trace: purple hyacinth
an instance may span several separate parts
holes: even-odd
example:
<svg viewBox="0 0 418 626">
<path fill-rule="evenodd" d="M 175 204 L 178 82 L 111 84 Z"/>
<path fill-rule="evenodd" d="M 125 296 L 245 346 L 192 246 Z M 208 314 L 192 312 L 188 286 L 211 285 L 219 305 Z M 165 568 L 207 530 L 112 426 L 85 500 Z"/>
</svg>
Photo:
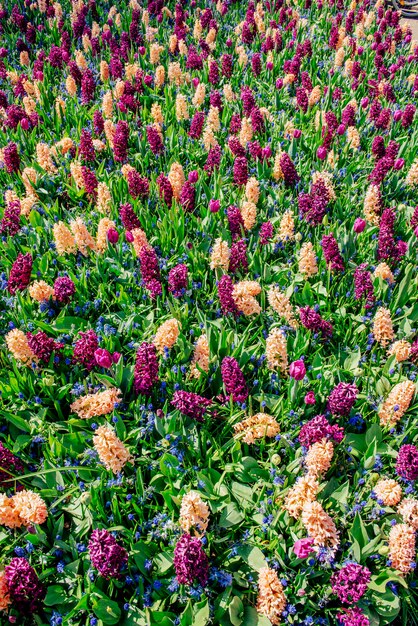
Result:
<svg viewBox="0 0 418 626">
<path fill-rule="evenodd" d="M 232 75 L 233 67 L 233 59 L 232 55 L 228 54 L 223 54 L 221 58 L 221 71 L 223 76 L 229 79 Z"/>
<path fill-rule="evenodd" d="M 170 180 L 165 175 L 161 173 L 157 178 L 156 182 L 159 188 L 159 196 L 169 208 L 172 205 L 173 195 L 173 189 Z"/>
<path fill-rule="evenodd" d="M 344 429 L 336 425 L 331 425 L 328 421 L 325 416 L 320 414 L 316 416 L 304 424 L 301 429 L 298 438 L 300 443 L 307 448 L 325 438 L 330 439 L 338 443 L 340 443 L 344 437 Z"/>
<path fill-rule="evenodd" d="M 3 149 L 3 159 L 8 173 L 15 173 L 19 171 L 20 165 L 20 158 L 18 152 L 16 143 L 11 142 Z"/>
<path fill-rule="evenodd" d="M 404 255 L 406 251 L 404 242 L 400 241 L 396 242 L 394 236 L 394 228 L 396 216 L 394 209 L 390 208 L 386 208 L 382 214 L 379 227 L 378 246 L 378 260 L 398 260 Z"/>
<path fill-rule="evenodd" d="M 128 187 L 129 194 L 135 199 L 140 198 L 145 198 L 149 196 L 149 182 L 147 178 L 142 176 L 135 170 L 130 170 L 127 175 Z"/>
<path fill-rule="evenodd" d="M 357 398 L 358 390 L 355 384 L 340 382 L 331 392 L 328 401 L 327 407 L 333 414 L 343 416 L 348 416 Z"/>
<path fill-rule="evenodd" d="M 80 156 L 83 160 L 87 162 L 95 160 L 96 156 L 95 150 L 92 139 L 91 133 L 87 129 L 82 129 L 80 139 L 79 148 L 79 152 Z"/>
<path fill-rule="evenodd" d="M 186 533 L 179 538 L 176 544 L 174 551 L 174 565 L 177 579 L 180 584 L 192 585 L 196 579 L 202 586 L 207 585 L 209 573 L 209 564 L 200 539 L 192 537 Z"/>
<path fill-rule="evenodd" d="M 184 264 L 179 264 L 170 270 L 168 277 L 168 287 L 170 292 L 173 293 L 174 297 L 178 298 L 182 296 L 187 288 L 188 282 L 188 267 Z"/>
<path fill-rule="evenodd" d="M 288 154 L 284 152 L 280 158 L 280 167 L 284 178 L 285 184 L 291 187 L 295 186 L 299 179 L 300 178 L 297 172 L 293 162 Z"/>
<path fill-rule="evenodd" d="M 74 282 L 68 277 L 64 276 L 56 279 L 54 283 L 54 295 L 57 301 L 61 303 L 65 304 L 69 303 L 76 290 Z"/>
<path fill-rule="evenodd" d="M 89 194 L 93 195 L 95 197 L 97 193 L 98 181 L 94 171 L 90 169 L 85 166 L 81 166 L 81 170 L 85 191 Z"/>
<path fill-rule="evenodd" d="M 331 583 L 333 591 L 338 597 L 341 602 L 348 604 L 356 603 L 362 597 L 366 591 L 371 578 L 371 573 L 367 568 L 355 563 L 349 563 L 343 567 L 337 572 L 332 575 L 331 579 Z"/>
<path fill-rule="evenodd" d="M 248 165 L 247 160 L 244 156 L 242 157 L 238 157 L 235 159 L 233 169 L 234 183 L 238 185 L 242 186 L 246 184 L 248 180 Z"/>
<path fill-rule="evenodd" d="M 32 257 L 30 253 L 25 254 L 19 253 L 17 258 L 11 268 L 8 281 L 8 290 L 11 295 L 15 295 L 17 291 L 22 291 L 29 285 L 32 268 Z"/>
<path fill-rule="evenodd" d="M 46 591 L 39 579 L 35 571 L 24 557 L 16 557 L 11 560 L 4 570 L 10 597 L 16 609 L 24 614 L 36 612 L 45 596 Z"/>
<path fill-rule="evenodd" d="M 418 478 L 418 449 L 415 445 L 407 444 L 400 447 L 396 464 L 396 471 L 399 476 L 410 481 L 416 481 Z"/>
<path fill-rule="evenodd" d="M 209 68 L 208 79 L 209 83 L 213 85 L 217 85 L 219 81 L 219 69 L 217 64 L 214 60 L 209 63 Z"/>
<path fill-rule="evenodd" d="M 141 274 L 146 287 L 152 282 L 150 281 L 156 281 L 160 282 L 160 271 L 159 267 L 158 258 L 156 254 L 154 249 L 150 246 L 143 246 L 139 253 L 139 258 L 141 266 Z"/>
<path fill-rule="evenodd" d="M 131 231 L 138 228 L 141 228 L 141 224 L 138 218 L 133 209 L 131 204 L 127 203 L 119 206 L 119 215 L 121 220 L 124 227 L 127 231 Z"/>
<path fill-rule="evenodd" d="M 105 578 L 117 578 L 127 563 L 128 559 L 128 554 L 125 548 L 119 545 L 114 537 L 105 529 L 97 529 L 92 532 L 88 546 L 91 563 L 99 572 Z"/>
<path fill-rule="evenodd" d="M 367 266 L 367 262 L 358 266 L 355 271 L 354 274 L 355 300 L 360 300 L 364 298 L 366 302 L 365 307 L 370 308 L 374 303 L 375 299 L 374 294 L 374 290 L 370 272 L 366 270 Z"/>
<path fill-rule="evenodd" d="M 134 390 L 136 394 L 150 395 L 153 386 L 157 383 L 159 379 L 158 375 L 159 367 L 156 348 L 154 344 L 143 342 L 139 347 L 137 351 L 134 372 Z"/>
<path fill-rule="evenodd" d="M 365 615 L 361 609 L 357 607 L 346 609 L 344 613 L 337 614 L 337 619 L 341 622 L 342 626 L 369 626 L 370 622 L 369 618 Z"/>
<path fill-rule="evenodd" d="M 212 403 L 211 401 L 195 393 L 183 391 L 176 391 L 173 396 L 171 404 L 183 414 L 196 420 L 202 422 L 207 409 Z"/>
<path fill-rule="evenodd" d="M 128 150 L 129 128 L 128 123 L 123 120 L 119 120 L 116 126 L 113 145 L 113 154 L 115 162 L 126 163 L 128 156 Z"/>
<path fill-rule="evenodd" d="M 227 394 L 231 396 L 234 402 L 244 403 L 247 398 L 249 393 L 243 373 L 239 366 L 238 362 L 233 357 L 225 357 L 222 362 L 221 370 L 222 378 Z"/>
<path fill-rule="evenodd" d="M 100 110 L 96 110 L 94 113 L 93 118 L 93 126 L 95 134 L 99 136 L 104 132 L 104 121 L 103 116 Z"/>
<path fill-rule="evenodd" d="M 235 274 L 239 271 L 246 272 L 248 271 L 247 248 L 244 238 L 233 243 L 231 247 L 229 269 L 232 274 Z"/>
<path fill-rule="evenodd" d="M 255 98 L 253 93 L 250 87 L 244 86 L 241 90 L 241 99 L 245 116 L 249 118 L 251 111 L 255 105 Z"/>
<path fill-rule="evenodd" d="M 7 489 L 12 483 L 8 482 L 13 476 L 25 473 L 24 472 L 24 465 L 20 459 L 16 456 L 6 447 L 0 441 L 0 488 Z"/>
<path fill-rule="evenodd" d="M 236 316 L 239 316 L 239 311 L 235 302 L 232 295 L 234 286 L 232 280 L 229 275 L 225 274 L 220 279 L 217 286 L 218 296 L 221 306 L 222 311 L 224 315 L 231 313 Z"/>
<path fill-rule="evenodd" d="M 81 83 L 82 104 L 88 104 L 94 99 L 95 89 L 95 82 L 93 74 L 90 69 L 86 69 L 83 73 Z"/>
<path fill-rule="evenodd" d="M 20 221 L 21 211 L 21 205 L 19 200 L 15 200 L 8 203 L 5 209 L 3 217 L 1 221 L 0 228 L 0 233 L 12 236 L 16 235 L 19 231 L 21 227 Z"/>
<path fill-rule="evenodd" d="M 273 236 L 274 232 L 273 224 L 269 221 L 266 221 L 261 225 L 259 233 L 259 241 L 261 246 L 267 245 L 271 240 Z"/>
<path fill-rule="evenodd" d="M 228 141 L 228 146 L 232 153 L 236 156 L 245 157 L 246 151 L 244 147 L 243 147 L 238 138 L 234 137 L 230 137 Z"/>
<path fill-rule="evenodd" d="M 186 212 L 193 212 L 195 207 L 195 187 L 191 182 L 187 180 L 184 184 L 181 190 L 180 199 L 180 204 Z"/>
<path fill-rule="evenodd" d="M 34 335 L 31 332 L 27 333 L 28 344 L 33 353 L 42 361 L 45 363 L 48 363 L 51 357 L 52 353 L 61 350 L 63 346 L 46 335 L 46 332 L 40 331 Z"/>
<path fill-rule="evenodd" d="M 240 210 L 236 205 L 232 205 L 227 208 L 227 216 L 228 224 L 232 237 L 236 238 L 241 235 L 242 231 L 244 228 L 244 221 Z"/>
<path fill-rule="evenodd" d="M 201 137 L 205 120 L 205 115 L 202 111 L 197 111 L 194 115 L 191 121 L 190 128 L 188 135 L 193 139 L 198 139 Z"/>
<path fill-rule="evenodd" d="M 210 149 L 206 162 L 204 166 L 204 170 L 210 174 L 212 174 L 214 170 L 219 168 L 221 160 L 222 154 L 221 148 L 218 144 Z"/>
<path fill-rule="evenodd" d="M 154 155 L 158 155 L 162 153 L 164 149 L 164 145 L 162 141 L 161 137 L 157 129 L 153 126 L 147 126 L 146 131 L 147 133 L 147 137 L 150 148 Z"/>
<path fill-rule="evenodd" d="M 331 268 L 331 270 L 340 272 L 344 271 L 345 267 L 344 262 L 338 247 L 338 244 L 332 232 L 330 235 L 324 235 L 322 239 L 321 244 L 323 251 L 324 257 L 326 262 Z"/>
<path fill-rule="evenodd" d="M 315 310 L 307 306 L 299 309 L 299 314 L 302 325 L 309 330 L 315 333 L 321 333 L 324 339 L 327 339 L 331 337 L 333 333 L 333 328 L 330 322 L 325 321 Z"/>
<path fill-rule="evenodd" d="M 407 104 L 404 110 L 402 115 L 401 122 L 403 128 L 409 128 L 411 125 L 413 121 L 415 115 L 416 109 L 414 105 L 412 104 Z"/>
<path fill-rule="evenodd" d="M 79 333 L 80 337 L 74 344 L 73 357 L 73 363 L 79 364 L 85 367 L 89 371 L 95 367 L 96 363 L 94 352 L 98 349 L 99 345 L 98 337 L 94 331 L 91 329 L 87 331 Z"/>
</svg>

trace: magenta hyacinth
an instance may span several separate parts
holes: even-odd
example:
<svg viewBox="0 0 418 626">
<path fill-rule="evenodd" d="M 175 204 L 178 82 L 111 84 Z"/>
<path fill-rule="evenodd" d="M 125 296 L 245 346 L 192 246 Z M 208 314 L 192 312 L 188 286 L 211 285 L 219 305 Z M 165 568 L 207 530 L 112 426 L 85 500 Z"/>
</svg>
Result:
<svg viewBox="0 0 418 626">
<path fill-rule="evenodd" d="M 139 253 L 139 258 L 141 266 L 141 273 L 145 286 L 151 293 L 152 298 L 154 298 L 162 293 L 162 289 L 160 281 L 160 270 L 157 256 L 154 249 L 150 246 L 143 246 Z"/>
<path fill-rule="evenodd" d="M 93 369 L 96 366 L 95 353 L 99 346 L 98 338 L 94 330 L 91 329 L 87 331 L 79 333 L 79 339 L 74 343 L 73 358 L 73 362 L 83 366 L 89 371 Z"/>
<path fill-rule="evenodd" d="M 337 572 L 332 575 L 331 579 L 331 583 L 333 591 L 338 597 L 340 601 L 346 604 L 357 603 L 366 591 L 371 578 L 371 573 L 367 568 L 355 563 L 349 563 L 343 567 Z"/>
<path fill-rule="evenodd" d="M 158 374 L 159 370 L 159 366 L 156 348 L 154 344 L 143 342 L 139 347 L 137 351 L 134 372 L 134 390 L 136 394 L 150 395 L 153 387 L 159 380 Z"/>
<path fill-rule="evenodd" d="M 323 236 L 321 243 L 326 264 L 330 266 L 333 271 L 337 271 L 339 272 L 344 271 L 345 267 L 344 262 L 338 247 L 338 244 L 333 234 Z"/>
<path fill-rule="evenodd" d="M 284 179 L 286 186 L 292 187 L 296 185 L 300 178 L 293 162 L 289 155 L 285 152 L 283 152 L 280 158 L 280 167 L 283 174 Z"/>
<path fill-rule="evenodd" d="M 399 476 L 410 481 L 416 481 L 418 478 L 418 449 L 415 445 L 409 444 L 405 444 L 400 447 L 396 463 L 396 471 Z"/>
<path fill-rule="evenodd" d="M 355 384 L 340 382 L 331 392 L 328 399 L 328 408 L 333 414 L 343 416 L 348 416 L 357 399 L 358 389 Z"/>
<path fill-rule="evenodd" d="M 118 544 L 115 538 L 106 529 L 96 529 L 92 532 L 88 546 L 91 563 L 105 579 L 115 578 L 119 577 L 122 569 L 126 566 L 128 559 L 128 554 L 125 548 Z"/>
<path fill-rule="evenodd" d="M 320 414 L 316 416 L 304 424 L 301 429 L 298 438 L 300 443 L 307 448 L 325 438 L 331 439 L 337 443 L 340 443 L 344 437 L 344 430 L 337 425 L 331 425 L 328 421 L 325 416 Z"/>
<path fill-rule="evenodd" d="M 8 203 L 4 211 L 4 214 L 0 224 L 0 233 L 12 236 L 16 235 L 19 231 L 21 227 L 20 219 L 21 215 L 21 205 L 19 200 L 15 200 Z"/>
<path fill-rule="evenodd" d="M 200 539 L 192 537 L 185 532 L 177 541 L 174 551 L 174 565 L 177 579 L 180 584 L 191 585 L 197 580 L 203 587 L 207 584 L 209 575 L 209 564 Z"/>
<path fill-rule="evenodd" d="M 236 205 L 232 205 L 227 208 L 227 216 L 228 224 L 231 234 L 233 238 L 240 236 L 244 229 L 244 221 L 240 210 Z"/>
<path fill-rule="evenodd" d="M 232 274 L 236 274 L 238 271 L 247 272 L 248 268 L 247 251 L 245 240 L 241 239 L 233 243 L 231 247 L 230 256 L 229 269 Z"/>
<path fill-rule="evenodd" d="M 406 250 L 404 242 L 399 241 L 395 242 L 394 232 L 394 228 L 396 216 L 394 209 L 390 208 L 386 208 L 382 214 L 379 227 L 378 246 L 378 260 L 397 260 L 405 254 Z"/>
<path fill-rule="evenodd" d="M 375 299 L 374 294 L 374 290 L 372 281 L 371 274 L 367 269 L 367 262 L 358 266 L 355 271 L 354 274 L 355 299 L 358 300 L 365 299 L 365 307 L 370 308 L 374 303 Z"/>
<path fill-rule="evenodd" d="M 145 198 L 149 196 L 149 192 L 150 188 L 148 179 L 146 177 L 142 177 L 136 170 L 130 170 L 127 175 L 128 187 L 129 194 L 135 199 L 140 198 Z"/>
<path fill-rule="evenodd" d="M 164 149 L 164 145 L 157 129 L 153 126 L 147 126 L 146 130 L 147 136 L 148 141 L 150 148 L 154 155 L 158 155 L 162 153 Z"/>
<path fill-rule="evenodd" d="M 29 285 L 32 269 L 32 257 L 30 253 L 25 254 L 19 253 L 10 271 L 8 282 L 8 290 L 11 295 L 15 295 L 17 291 L 22 291 Z"/>
<path fill-rule="evenodd" d="M 241 186 L 246 184 L 248 180 L 248 165 L 247 160 L 245 156 L 241 157 L 237 157 L 234 162 L 233 171 L 234 179 L 234 183 Z"/>
<path fill-rule="evenodd" d="M 266 221 L 261 225 L 259 233 L 259 239 L 260 245 L 264 246 L 268 244 L 271 240 L 273 238 L 274 232 L 273 224 L 269 221 Z"/>
<path fill-rule="evenodd" d="M 94 171 L 90 169 L 83 165 L 81 169 L 82 174 L 83 182 L 86 193 L 93 195 L 95 197 L 97 192 L 98 182 L 97 178 Z"/>
<path fill-rule="evenodd" d="M 81 83 L 82 104 L 88 104 L 94 99 L 95 89 L 95 82 L 93 74 L 90 69 L 86 69 L 83 73 Z"/>
<path fill-rule="evenodd" d="M 202 422 L 207 409 L 212 403 L 211 401 L 195 393 L 183 391 L 182 390 L 174 392 L 171 404 L 183 414 L 196 420 Z"/>
<path fill-rule="evenodd" d="M 195 207 L 195 188 L 193 184 L 187 179 L 181 190 L 180 199 L 180 204 L 186 212 L 193 212 Z"/>
<path fill-rule="evenodd" d="M 205 115 L 202 111 L 197 111 L 194 115 L 191 121 L 190 128 L 188 135 L 193 139 L 198 139 L 201 137 L 205 120 Z"/>
<path fill-rule="evenodd" d="M 160 174 L 157 178 L 157 184 L 159 188 L 159 197 L 163 200 L 166 205 L 170 207 L 172 204 L 173 199 L 173 195 L 174 195 L 172 186 L 170 180 L 164 174 Z"/>
<path fill-rule="evenodd" d="M 20 165 L 20 158 L 18 152 L 16 143 L 11 142 L 3 149 L 3 159 L 8 173 L 15 173 L 19 171 Z"/>
<path fill-rule="evenodd" d="M 70 302 L 72 297 L 75 293 L 76 290 L 74 282 L 68 277 L 64 276 L 56 279 L 54 283 L 54 295 L 56 300 L 62 304 L 66 304 Z"/>
<path fill-rule="evenodd" d="M 15 608 L 23 614 L 27 614 L 37 612 L 43 599 L 44 599 L 46 591 L 33 568 L 25 558 L 21 557 L 16 557 L 11 560 L 4 570 L 10 597 Z"/>
<path fill-rule="evenodd" d="M 337 614 L 337 618 L 342 626 L 370 626 L 370 620 L 363 612 L 359 607 L 352 608 L 346 609 L 344 613 Z"/>
<path fill-rule="evenodd" d="M 234 402 L 244 403 L 249 394 L 245 379 L 237 361 L 231 357 L 225 357 L 222 362 L 221 368 L 222 378 L 227 394 L 231 396 Z"/>
<path fill-rule="evenodd" d="M 182 296 L 187 288 L 188 282 L 188 267 L 184 264 L 179 264 L 170 270 L 168 277 L 168 287 L 170 292 L 173 293 L 174 297 L 178 298 Z"/>
<path fill-rule="evenodd" d="M 80 138 L 79 149 L 79 154 L 82 160 L 86 162 L 94 161 L 96 159 L 96 155 L 92 139 L 91 133 L 86 129 L 82 129 Z"/>
</svg>

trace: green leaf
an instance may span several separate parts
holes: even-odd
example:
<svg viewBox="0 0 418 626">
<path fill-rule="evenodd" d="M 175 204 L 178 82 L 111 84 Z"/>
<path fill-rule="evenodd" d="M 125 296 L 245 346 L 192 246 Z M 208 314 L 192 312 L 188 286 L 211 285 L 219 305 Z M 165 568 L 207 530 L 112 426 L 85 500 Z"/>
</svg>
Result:
<svg viewBox="0 0 418 626">
<path fill-rule="evenodd" d="M 240 626 L 243 622 L 244 610 L 244 606 L 241 600 L 238 596 L 235 596 L 229 605 L 229 615 L 231 623 L 235 626 Z"/>
<path fill-rule="evenodd" d="M 229 503 L 223 510 L 221 514 L 219 522 L 219 526 L 223 528 L 228 528 L 240 524 L 244 519 L 243 514 L 239 511 L 238 506 L 234 503 Z"/>
<path fill-rule="evenodd" d="M 263 567 L 266 567 L 267 565 L 263 552 L 256 546 L 245 545 L 237 549 L 237 554 L 243 558 L 243 559 L 253 570 L 258 571 Z"/>
<path fill-rule="evenodd" d="M 52 606 L 64 603 L 68 598 L 68 594 L 61 585 L 52 585 L 47 588 L 47 593 L 44 600 L 44 604 L 48 606 Z"/>
<path fill-rule="evenodd" d="M 195 613 L 193 621 L 193 626 L 206 626 L 209 622 L 209 604 L 207 598 L 198 604 L 194 607 Z"/>
<path fill-rule="evenodd" d="M 102 620 L 104 624 L 114 625 L 120 623 L 121 612 L 118 603 L 111 600 L 107 598 L 102 598 L 97 601 L 93 600 L 92 608 L 94 613 L 98 618 Z"/>
</svg>

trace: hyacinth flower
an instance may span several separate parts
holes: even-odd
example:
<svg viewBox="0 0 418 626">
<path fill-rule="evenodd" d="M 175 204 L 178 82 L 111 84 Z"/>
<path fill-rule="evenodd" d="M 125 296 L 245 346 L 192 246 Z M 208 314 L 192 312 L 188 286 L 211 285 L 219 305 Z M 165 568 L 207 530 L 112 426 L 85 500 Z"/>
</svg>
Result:
<svg viewBox="0 0 418 626">
<path fill-rule="evenodd" d="M 95 529 L 91 535 L 88 546 L 91 562 L 94 568 L 98 570 L 99 574 L 108 579 L 113 578 L 119 578 L 121 571 L 126 565 L 128 560 L 128 554 L 125 548 L 121 546 L 111 534 L 105 529 Z"/>
</svg>

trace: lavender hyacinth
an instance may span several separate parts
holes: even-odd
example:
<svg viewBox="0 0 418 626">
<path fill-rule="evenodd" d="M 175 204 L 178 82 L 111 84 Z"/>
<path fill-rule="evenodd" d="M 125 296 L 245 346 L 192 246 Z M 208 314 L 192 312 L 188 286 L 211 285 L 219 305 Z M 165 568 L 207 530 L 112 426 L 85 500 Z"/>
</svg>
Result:
<svg viewBox="0 0 418 626">
<path fill-rule="evenodd" d="M 144 342 L 138 347 L 134 372 L 134 390 L 136 394 L 150 395 L 153 387 L 158 381 L 159 364 L 158 361 L 156 348 L 154 344 Z"/>
<path fill-rule="evenodd" d="M 229 357 L 225 357 L 222 362 L 221 370 L 223 383 L 224 383 L 227 394 L 231 396 L 234 402 L 244 403 L 247 398 L 249 393 L 244 376 L 236 359 Z"/>
<path fill-rule="evenodd" d="M 171 404 L 183 414 L 196 420 L 202 422 L 207 407 L 211 405 L 211 401 L 195 393 L 183 391 L 176 391 L 173 396 Z"/>
<path fill-rule="evenodd" d="M 5 568 L 5 575 L 10 596 L 15 607 L 24 614 L 32 613 L 37 611 L 45 595 L 46 591 L 39 579 L 35 571 L 24 557 L 13 558 Z"/>
<path fill-rule="evenodd" d="M 355 384 L 345 383 L 341 382 L 332 390 L 328 400 L 328 408 L 334 415 L 348 416 L 357 398 L 358 390 Z"/>
<path fill-rule="evenodd" d="M 111 534 L 106 529 L 95 529 L 91 536 L 88 547 L 92 564 L 104 578 L 118 577 L 122 569 L 126 564 L 128 559 L 128 554 L 125 548 L 119 545 Z"/>
<path fill-rule="evenodd" d="M 200 539 L 191 537 L 188 533 L 184 533 L 177 542 L 174 551 L 174 565 L 177 579 L 180 584 L 192 585 L 196 579 L 202 586 L 207 585 L 209 573 L 209 564 Z"/>
</svg>

